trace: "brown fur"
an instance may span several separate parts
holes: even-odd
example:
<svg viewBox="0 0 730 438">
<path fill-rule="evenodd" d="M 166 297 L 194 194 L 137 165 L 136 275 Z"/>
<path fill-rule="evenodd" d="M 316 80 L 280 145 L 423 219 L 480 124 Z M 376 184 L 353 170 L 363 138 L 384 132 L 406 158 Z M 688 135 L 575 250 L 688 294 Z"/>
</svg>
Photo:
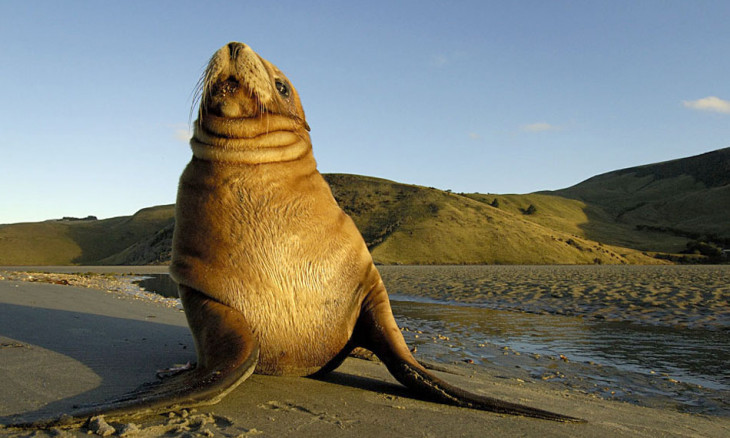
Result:
<svg viewBox="0 0 730 438">
<path fill-rule="evenodd" d="M 326 182 L 316 170 L 303 110 L 296 91 L 280 71 L 245 46 L 226 46 L 214 54 L 212 71 L 208 80 L 225 81 L 236 75 L 235 68 L 266 74 L 269 81 L 285 81 L 289 89 L 289 99 L 269 91 L 261 98 L 258 88 L 228 87 L 224 96 L 205 94 L 193 141 L 212 151 L 194 158 L 181 177 L 178 196 L 171 272 L 175 280 L 241 312 L 250 323 L 259 339 L 261 350 L 257 373 L 307 375 L 319 370 L 343 349 L 352 335 L 361 304 L 366 294 L 381 281 L 365 245 L 353 222 L 337 205 Z M 204 90 L 222 90 L 222 86 L 205 82 Z M 267 81 L 258 78 L 247 81 L 259 87 Z M 262 147 L 260 142 L 268 137 L 274 141 Z M 280 153 L 266 155 L 272 148 Z M 237 159 L 246 153 L 248 159 Z"/>
</svg>

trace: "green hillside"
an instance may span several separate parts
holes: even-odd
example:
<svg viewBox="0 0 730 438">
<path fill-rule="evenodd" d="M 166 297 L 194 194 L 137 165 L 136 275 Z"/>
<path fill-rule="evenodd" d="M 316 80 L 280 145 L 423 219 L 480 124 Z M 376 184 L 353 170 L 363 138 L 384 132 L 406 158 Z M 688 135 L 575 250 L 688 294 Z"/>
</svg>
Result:
<svg viewBox="0 0 730 438">
<path fill-rule="evenodd" d="M 551 229 L 557 230 L 586 239 L 620 247 L 632 248 L 644 251 L 677 253 L 685 248 L 688 239 L 664 234 L 659 235 L 652 231 L 638 229 L 634 226 L 617 222 L 612 215 L 596 205 L 547 193 L 533 193 L 535 194 L 517 195 L 513 194 L 503 195 L 465 194 L 470 198 L 490 205 L 496 199 L 501 210 L 517 215 L 521 215 L 524 219 Z M 535 212 L 529 214 L 525 213 L 532 205 Z"/>
<path fill-rule="evenodd" d="M 634 250 L 603 245 L 580 237 L 576 233 L 551 228 L 550 220 L 543 224 L 528 220 L 513 208 L 494 208 L 477 199 L 433 189 L 362 176 L 332 174 L 326 176 L 340 205 L 356 222 L 376 262 L 386 264 L 539 264 L 652 263 L 657 261 Z M 175 207 L 170 205 L 144 209 L 132 216 L 101 220 L 47 221 L 39 223 L 0 226 L 0 264 L 10 265 L 29 264 L 155 264 L 169 261 Z M 575 220 L 567 217 L 566 223 Z"/>
<path fill-rule="evenodd" d="M 525 219 L 553 229 L 576 235 L 586 239 L 644 251 L 670 253 L 686 252 L 688 246 L 700 242 L 707 242 L 716 248 L 730 248 L 730 147 L 693 157 L 620 170 L 596 176 L 574 186 L 562 190 L 522 195 L 495 195 L 471 194 L 465 195 L 486 204 L 498 203 L 500 209 L 515 214 L 522 214 Z M 525 214 L 532 204 L 534 211 L 530 214 Z"/>
<path fill-rule="evenodd" d="M 580 225 L 581 235 L 587 238 L 613 244 L 651 251 L 678 252 L 684 250 L 690 241 L 706 241 L 721 247 L 730 247 L 730 147 L 692 157 L 615 171 L 596 176 L 572 187 L 550 193 L 555 196 L 571 199 L 585 204 L 586 221 Z"/>
<path fill-rule="evenodd" d="M 529 264 L 658 263 L 649 253 L 677 253 L 691 249 L 711 256 L 708 260 L 721 261 L 720 249 L 730 247 L 730 149 L 723 149 L 695 157 L 621 170 L 600 175 L 564 190 L 521 195 L 460 194 L 363 176 L 336 174 L 325 175 L 338 202 L 357 224 L 376 262 L 386 264 Z M 36 223 L 0 225 L 0 265 L 137 264 L 156 264 L 169 262 L 174 218 L 174 205 L 145 208 L 132 216 L 98 220 L 54 220 Z"/>
<path fill-rule="evenodd" d="M 554 230 L 524 219 L 522 214 L 515 214 L 492 207 L 470 197 L 418 186 L 407 185 L 375 178 L 335 174 L 326 176 L 338 201 L 344 210 L 353 217 L 377 262 L 388 264 L 576 264 L 599 263 L 649 263 L 654 261 L 633 250 L 605 246 L 562 231 Z"/>
<path fill-rule="evenodd" d="M 103 259 L 117 254 L 137 242 L 156 233 L 173 222 L 174 205 L 144 208 L 132 216 L 119 217 L 102 220 L 52 220 L 36 223 L 28 223 L 0 225 L 0 265 L 53 265 L 98 264 Z"/>
</svg>

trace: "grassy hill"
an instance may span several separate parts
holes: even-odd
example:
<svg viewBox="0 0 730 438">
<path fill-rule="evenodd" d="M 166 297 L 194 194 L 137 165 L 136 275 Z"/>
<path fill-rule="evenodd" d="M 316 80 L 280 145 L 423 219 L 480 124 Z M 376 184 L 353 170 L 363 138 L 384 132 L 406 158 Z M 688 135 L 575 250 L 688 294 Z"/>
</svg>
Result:
<svg viewBox="0 0 730 438">
<path fill-rule="evenodd" d="M 651 251 L 678 252 L 684 250 L 690 241 L 706 241 L 722 247 L 730 247 L 730 147 L 692 157 L 620 170 L 596 176 L 572 187 L 546 194 L 565 198 L 583 203 L 586 221 L 579 226 L 582 236 L 608 243 Z"/>
<path fill-rule="evenodd" d="M 331 174 L 326 176 L 338 201 L 344 210 L 353 217 L 376 261 L 387 264 L 481 264 L 542 264 L 633 263 L 650 263 L 651 259 L 634 250 L 607 246 L 581 238 L 570 233 L 549 228 L 525 219 L 519 214 L 492 207 L 472 198 L 435 189 L 397 183 L 380 179 L 350 175 Z"/>
<path fill-rule="evenodd" d="M 523 214 L 492 207 L 476 199 L 439 190 L 362 176 L 333 174 L 326 176 L 340 205 L 356 222 L 376 262 L 387 264 L 539 264 L 650 263 L 657 262 L 635 250 L 605 245 L 525 219 Z M 0 265 L 99 264 L 149 264 L 169 261 L 175 206 L 169 205 L 144 209 L 132 216 L 100 220 L 47 221 L 38 223 L 18 224 L 0 226 Z"/>
<path fill-rule="evenodd" d="M 336 174 L 325 175 L 341 207 L 353 217 L 376 261 L 386 264 L 535 264 L 658 263 L 644 252 L 678 253 L 688 248 L 730 247 L 730 152 L 729 148 L 694 157 L 621 170 L 600 175 L 564 190 L 520 195 L 460 194 L 363 176 Z M 169 260 L 174 218 L 174 205 L 145 208 L 132 216 L 98 220 L 62 220 L 6 225 L 0 225 L 0 265 L 135 264 L 164 263 Z"/>
<path fill-rule="evenodd" d="M 102 220 L 52 220 L 36 223 L 27 223 L 0 225 L 0 265 L 53 265 L 98 264 L 104 259 L 123 251 L 137 242 L 155 234 L 161 229 L 173 223 L 174 205 L 144 208 L 132 216 L 119 217 Z"/>
<path fill-rule="evenodd" d="M 489 204 L 497 202 L 500 209 L 515 214 L 523 213 L 525 219 L 547 227 L 606 244 L 652 252 L 678 253 L 699 242 L 705 242 L 717 248 L 730 248 L 730 147 L 692 157 L 619 170 L 596 176 L 567 189 L 523 195 L 499 195 L 467 194 L 470 198 Z M 525 214 L 531 205 L 534 211 L 530 214 Z"/>
</svg>

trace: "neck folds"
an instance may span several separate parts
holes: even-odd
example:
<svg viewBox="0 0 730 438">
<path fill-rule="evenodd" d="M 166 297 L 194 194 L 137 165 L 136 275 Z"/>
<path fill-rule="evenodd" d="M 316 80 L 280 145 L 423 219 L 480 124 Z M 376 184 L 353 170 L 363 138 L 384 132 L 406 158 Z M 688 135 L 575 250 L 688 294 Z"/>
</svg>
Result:
<svg viewBox="0 0 730 438">
<path fill-rule="evenodd" d="M 246 164 L 261 164 L 296 160 L 311 151 L 311 142 L 308 132 L 300 121 L 284 116 L 267 114 L 254 118 L 232 119 L 206 115 L 196 122 L 194 135 L 190 142 L 194 156 L 202 160 Z"/>
</svg>

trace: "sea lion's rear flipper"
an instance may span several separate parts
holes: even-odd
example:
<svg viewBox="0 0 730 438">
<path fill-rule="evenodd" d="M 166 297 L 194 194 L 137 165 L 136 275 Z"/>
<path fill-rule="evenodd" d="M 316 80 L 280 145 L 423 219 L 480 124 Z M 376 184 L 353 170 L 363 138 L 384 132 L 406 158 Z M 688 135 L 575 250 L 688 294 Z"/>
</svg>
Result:
<svg viewBox="0 0 730 438">
<path fill-rule="evenodd" d="M 10 427 L 37 427 L 68 426 L 82 423 L 92 416 L 101 415 L 116 417 L 140 417 L 186 407 L 214 404 L 252 374 L 258 362 L 259 344 L 250 327 L 241 313 L 208 297 L 200 292 L 181 285 L 179 290 L 189 324 L 194 337 L 199 361 L 194 368 L 158 382 L 146 384 L 134 391 L 113 400 L 98 404 L 83 406 L 56 419 L 34 420 L 6 425 Z"/>
<path fill-rule="evenodd" d="M 447 404 L 507 414 L 531 417 L 563 422 L 585 422 L 583 420 L 468 392 L 445 382 L 427 371 L 412 355 L 394 319 L 385 288 L 380 288 L 370 293 L 364 302 L 353 336 L 354 343 L 372 351 L 384 362 L 390 372 L 398 381 L 416 392 L 422 397 Z"/>
</svg>

